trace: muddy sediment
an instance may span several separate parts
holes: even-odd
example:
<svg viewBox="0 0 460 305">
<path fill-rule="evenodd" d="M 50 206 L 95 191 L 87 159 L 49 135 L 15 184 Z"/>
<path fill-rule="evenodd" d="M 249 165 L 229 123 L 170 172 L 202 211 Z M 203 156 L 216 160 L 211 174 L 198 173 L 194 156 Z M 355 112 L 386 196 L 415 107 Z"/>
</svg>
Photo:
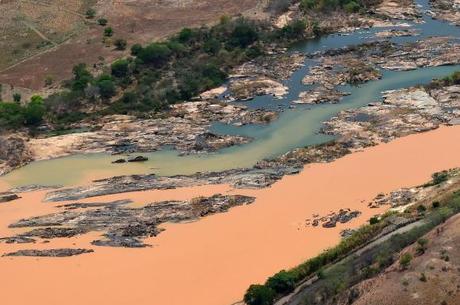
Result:
<svg viewBox="0 0 460 305">
<path fill-rule="evenodd" d="M 460 165 L 458 157 L 459 143 L 459 126 L 451 126 L 402 138 L 357 152 L 330 163 L 308 165 L 299 175 L 287 176 L 270 188 L 250 191 L 238 190 L 239 193 L 258 198 L 253 204 L 232 208 L 226 213 L 219 213 L 196 222 L 165 225 L 166 231 L 153 238 L 147 238 L 144 242 L 155 246 L 137 250 L 112 247 L 97 247 L 90 243 L 98 237 L 84 235 L 77 238 L 58 238 L 47 244 L 32 244 L 40 250 L 69 248 L 72 243 L 76 243 L 72 248 L 89 249 L 96 248 L 94 253 L 78 256 L 78 265 L 74 258 L 62 259 L 38 259 L 10 257 L 0 259 L 0 266 L 4 274 L 17 274 L 13 277 L 4 277 L 0 282 L 5 292 L 3 296 L 6 303 L 26 304 L 31 301 L 29 295 L 51 303 L 64 301 L 71 305 L 91 302 L 84 296 L 91 295 L 91 301 L 124 304 L 135 295 L 139 296 L 137 304 L 149 304 L 153 295 L 157 304 L 230 304 L 239 300 L 250 284 L 261 282 L 278 271 L 295 265 L 337 243 L 343 230 L 355 228 L 367 222 L 373 215 L 384 212 L 388 207 L 372 208 L 366 206 L 378 193 L 389 193 L 396 189 L 425 183 L 433 172 Z M 352 211 L 359 210 L 362 214 L 345 224 L 337 223 L 334 228 L 305 227 L 305 219 L 313 214 L 323 215 L 348 208 Z M 12 202 L 0 206 L 0 220 L 3 226 L 17 221 L 18 214 L 11 214 L 13 207 Z M 30 249 L 30 244 L 10 244 L 0 243 L 1 254 Z M 145 192 L 145 198 L 154 198 L 158 192 L 167 192 L 169 198 L 186 195 L 189 191 L 178 189 L 173 190 Z M 30 295 L 13 293 L 24 284 L 31 288 Z M 77 284 L 88 293 L 75 295 L 72 288 Z M 135 281 L 118 281 L 121 276 L 139 279 Z M 53 203 L 43 203 L 40 207 L 46 209 L 53 207 Z M 178 284 L 186 290 L 180 294 L 175 293 Z M 27 204 L 36 210 L 36 203 L 30 200 Z M 100 290 L 113 292 L 101 297 Z M 20 199 L 17 204 L 25 208 L 25 201 Z M 87 202 L 106 202 L 100 199 Z M 40 215 L 50 214 L 44 209 Z"/>
</svg>

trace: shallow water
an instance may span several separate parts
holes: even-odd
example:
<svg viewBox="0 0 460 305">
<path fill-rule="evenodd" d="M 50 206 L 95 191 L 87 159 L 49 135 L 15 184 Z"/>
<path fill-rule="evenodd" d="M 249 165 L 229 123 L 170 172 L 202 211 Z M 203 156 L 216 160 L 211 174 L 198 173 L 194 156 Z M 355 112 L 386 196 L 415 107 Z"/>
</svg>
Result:
<svg viewBox="0 0 460 305">
<path fill-rule="evenodd" d="M 260 160 L 277 156 L 295 148 L 322 143 L 332 140 L 332 137 L 319 133 L 322 123 L 342 110 L 362 106 L 380 99 L 382 91 L 401 88 L 429 82 L 431 79 L 445 76 L 459 69 L 460 66 L 444 66 L 399 72 L 383 71 L 383 79 L 356 86 L 343 86 L 343 90 L 351 93 L 338 104 L 308 105 L 298 105 L 293 109 L 288 108 L 308 86 L 302 85 L 301 81 L 313 61 L 307 60 L 304 67 L 295 72 L 285 83 L 289 88 L 289 92 L 282 100 L 269 96 L 261 96 L 245 103 L 252 108 L 283 109 L 278 120 L 268 125 L 248 125 L 240 127 L 218 123 L 213 124 L 212 131 L 217 133 L 246 135 L 254 139 L 251 143 L 220 150 L 219 152 L 203 155 L 179 156 L 176 151 L 168 149 L 151 153 L 142 153 L 149 157 L 149 161 L 144 163 L 110 164 L 118 157 L 105 154 L 79 155 L 32 163 L 3 177 L 4 182 L 14 186 L 32 184 L 53 185 L 57 184 L 68 185 L 91 179 L 116 175 L 154 173 L 161 175 L 189 174 L 201 171 L 215 171 L 252 166 Z M 389 28 L 376 28 L 343 35 L 332 35 L 298 44 L 291 49 L 308 53 L 370 41 L 375 33 Z M 393 38 L 395 42 L 409 42 L 436 34 L 459 37 L 458 29 L 448 24 L 425 17 L 423 24 L 413 24 L 414 28 L 422 31 L 420 36 Z M 427 0 L 417 2 L 426 8 Z"/>
</svg>

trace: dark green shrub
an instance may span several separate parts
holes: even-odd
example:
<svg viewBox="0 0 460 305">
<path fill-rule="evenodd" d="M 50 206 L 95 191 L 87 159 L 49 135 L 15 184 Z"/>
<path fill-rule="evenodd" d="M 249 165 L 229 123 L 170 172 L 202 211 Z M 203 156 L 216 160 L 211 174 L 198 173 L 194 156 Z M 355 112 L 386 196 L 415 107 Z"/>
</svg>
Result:
<svg viewBox="0 0 460 305">
<path fill-rule="evenodd" d="M 104 29 L 104 35 L 105 37 L 109 37 L 113 36 L 114 31 L 113 30 L 111 27 L 108 27 Z"/>
<path fill-rule="evenodd" d="M 139 44 L 134 44 L 133 46 L 132 44 L 131 51 L 131 55 L 136 56 L 142 51 L 143 47 Z"/>
<path fill-rule="evenodd" d="M 105 18 L 99 18 L 97 21 L 99 25 L 104 26 L 106 26 L 108 22 L 109 21 Z"/>
<path fill-rule="evenodd" d="M 138 55 L 137 53 L 137 58 L 141 59 L 143 63 L 152 64 L 158 67 L 164 65 L 171 54 L 171 50 L 164 44 L 160 43 L 152 43 L 146 47 L 139 50 Z"/>
<path fill-rule="evenodd" d="M 112 79 L 109 75 L 103 75 L 98 78 L 98 79 L 95 84 L 99 89 L 100 96 L 104 99 L 108 99 L 112 97 L 116 94 L 116 88 L 114 83 Z"/>
<path fill-rule="evenodd" d="M 124 59 L 120 59 L 112 63 L 111 68 L 111 74 L 116 77 L 121 78 L 126 77 L 129 73 L 129 64 L 128 60 Z"/>
<path fill-rule="evenodd" d="M 283 27 L 281 31 L 283 36 L 287 38 L 288 39 L 295 39 L 303 36 L 304 33 L 306 28 L 306 22 L 303 20 L 296 20 Z"/>
<path fill-rule="evenodd" d="M 18 127 L 22 126 L 25 120 L 23 110 L 20 105 L 16 103 L 0 102 L 0 126 L 5 129 L 20 128 Z"/>
<path fill-rule="evenodd" d="M 14 93 L 12 97 L 13 97 L 13 101 L 17 103 L 21 103 L 20 102 L 22 98 L 22 95 L 21 94 L 16 92 L 17 93 Z"/>
<path fill-rule="evenodd" d="M 250 45 L 255 42 L 258 38 L 258 34 L 255 29 L 253 25 L 252 25 L 247 21 L 241 19 L 237 24 L 232 32 L 230 36 L 230 42 L 231 46 L 244 48 Z"/>
<path fill-rule="evenodd" d="M 93 9 L 91 8 L 87 10 L 86 13 L 86 18 L 91 19 L 95 17 L 96 15 L 96 11 Z"/>
<path fill-rule="evenodd" d="M 359 4 L 354 1 L 351 1 L 344 5 L 344 9 L 349 13 L 355 13 L 359 11 L 361 7 L 360 6 Z"/>
<path fill-rule="evenodd" d="M 178 36 L 178 40 L 183 43 L 187 42 L 191 40 L 193 36 L 193 30 L 189 28 L 184 28 L 179 32 Z"/>
<path fill-rule="evenodd" d="M 417 211 L 419 214 L 423 214 L 426 210 L 426 207 L 424 205 L 421 205 L 417 206 Z"/>
<path fill-rule="evenodd" d="M 300 5 L 300 9 L 304 11 L 310 10 L 316 7 L 318 3 L 318 1 L 316 0 L 301 0 Z"/>
<path fill-rule="evenodd" d="M 41 123 L 45 114 L 46 110 L 43 102 L 43 98 L 40 96 L 35 95 L 37 96 L 32 96 L 31 101 L 25 107 L 24 112 L 25 124 L 28 125 L 37 125 Z"/>
<path fill-rule="evenodd" d="M 296 282 L 293 274 L 284 270 L 282 270 L 273 276 L 267 279 L 266 286 L 270 288 L 274 291 L 279 294 L 285 294 L 290 292 L 294 290 Z"/>
<path fill-rule="evenodd" d="M 117 50 L 125 50 L 127 46 L 127 41 L 125 39 L 119 38 L 115 40 L 114 44 Z"/>
<path fill-rule="evenodd" d="M 247 291 L 244 296 L 244 302 L 248 305 L 272 305 L 274 301 L 275 296 L 275 292 L 271 289 L 263 285 L 251 285 Z"/>
<path fill-rule="evenodd" d="M 376 216 L 374 216 L 369 219 L 369 223 L 370 225 L 374 225 L 378 223 L 379 223 L 379 218 Z"/>
</svg>

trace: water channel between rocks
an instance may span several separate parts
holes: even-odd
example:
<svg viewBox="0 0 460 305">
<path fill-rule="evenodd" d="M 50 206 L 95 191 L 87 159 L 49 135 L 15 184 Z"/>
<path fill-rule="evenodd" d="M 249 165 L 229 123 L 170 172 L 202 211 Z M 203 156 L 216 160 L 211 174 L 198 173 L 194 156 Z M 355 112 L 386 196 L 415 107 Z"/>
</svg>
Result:
<svg viewBox="0 0 460 305">
<path fill-rule="evenodd" d="M 332 137 L 320 133 L 322 123 L 343 110 L 362 106 L 380 100 L 382 91 L 402 88 L 426 83 L 435 78 L 443 77 L 459 69 L 460 65 L 423 68 L 410 71 L 382 71 L 382 80 L 372 81 L 359 86 L 342 86 L 340 89 L 352 93 L 337 104 L 300 105 L 292 109 L 288 106 L 298 98 L 299 93 L 309 88 L 300 82 L 307 73 L 312 61 L 307 59 L 304 66 L 293 74 L 284 84 L 289 87 L 289 92 L 282 100 L 269 96 L 260 96 L 245 103 L 252 108 L 284 108 L 278 119 L 269 125 L 246 125 L 240 127 L 218 123 L 212 124 L 211 131 L 223 134 L 238 134 L 253 138 L 252 142 L 243 145 L 230 147 L 211 154 L 180 156 L 176 151 L 169 149 L 143 154 L 150 159 L 144 163 L 110 164 L 118 157 L 106 154 L 95 154 L 77 155 L 49 160 L 34 162 L 1 178 L 6 183 L 13 186 L 32 184 L 53 185 L 69 185 L 93 178 L 107 177 L 116 175 L 154 173 L 161 175 L 190 174 L 195 172 L 216 171 L 253 166 L 258 160 L 275 157 L 295 148 L 322 143 L 332 140 Z M 367 30 L 360 30 L 347 35 L 340 34 L 330 35 L 319 39 L 306 41 L 293 47 L 291 51 L 299 51 L 308 53 L 371 41 L 375 33 L 382 30 L 380 27 Z M 421 35 L 413 37 L 395 37 L 392 42 L 403 43 L 438 35 L 460 38 L 460 33 L 457 28 L 444 22 L 433 20 L 425 15 L 423 23 L 411 23 L 412 28 L 420 31 Z M 423 0 L 417 2 L 422 9 L 428 8 L 427 2 Z"/>
</svg>

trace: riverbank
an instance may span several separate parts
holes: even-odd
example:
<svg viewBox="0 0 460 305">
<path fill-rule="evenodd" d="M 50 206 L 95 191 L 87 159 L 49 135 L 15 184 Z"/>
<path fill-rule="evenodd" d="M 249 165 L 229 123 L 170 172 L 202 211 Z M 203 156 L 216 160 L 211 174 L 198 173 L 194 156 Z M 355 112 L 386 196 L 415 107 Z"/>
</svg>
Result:
<svg viewBox="0 0 460 305">
<path fill-rule="evenodd" d="M 373 215 L 386 209 L 372 209 L 366 206 L 380 192 L 386 193 L 399 188 L 421 184 L 427 181 L 432 173 L 445 169 L 460 166 L 460 160 L 457 152 L 460 147 L 460 127 L 454 126 L 402 138 L 357 152 L 327 164 L 311 164 L 298 175 L 287 176 L 270 188 L 259 190 L 238 190 L 238 194 L 253 195 L 257 199 L 252 205 L 232 208 L 229 212 L 208 217 L 194 223 L 165 225 L 166 232 L 145 241 L 155 246 L 143 249 L 129 249 L 94 247 L 95 252 L 74 257 L 61 259 L 45 258 L 0 258 L 0 266 L 5 274 L 0 281 L 5 293 L 2 298 L 6 303 L 18 305 L 27 304 L 36 298 L 51 303 L 64 302 L 71 305 L 84 303 L 113 304 L 124 304 L 128 302 L 139 304 L 149 304 L 153 301 L 158 304 L 229 304 L 240 299 L 249 284 L 264 281 L 266 277 L 282 269 L 293 266 L 337 243 L 342 229 L 359 227 Z M 305 220 L 313 214 L 324 215 L 345 208 L 362 211 L 361 215 L 345 225 L 339 224 L 334 228 L 313 227 L 305 225 Z M 14 201 L 0 206 L 3 233 L 6 226 L 24 216 Z M 78 238 L 62 239 L 62 245 L 75 247 L 88 246 L 94 235 L 90 234 Z M 156 194 L 169 191 L 168 197 L 173 198 L 184 191 L 176 190 L 143 192 L 154 202 Z M 25 246 L 0 244 L 2 254 Z M 26 286 L 31 293 L 25 295 L 16 292 Z M 16 210 L 16 214 L 3 213 L 4 208 Z M 74 294 L 76 288 L 86 294 Z M 40 248 L 47 248 L 49 244 L 39 244 Z M 54 203 L 43 203 L 42 206 L 49 207 Z M 36 201 L 22 203 L 33 206 Z M 120 277 L 132 280 L 120 281 Z M 96 198 L 102 202 L 106 198 Z"/>
</svg>

